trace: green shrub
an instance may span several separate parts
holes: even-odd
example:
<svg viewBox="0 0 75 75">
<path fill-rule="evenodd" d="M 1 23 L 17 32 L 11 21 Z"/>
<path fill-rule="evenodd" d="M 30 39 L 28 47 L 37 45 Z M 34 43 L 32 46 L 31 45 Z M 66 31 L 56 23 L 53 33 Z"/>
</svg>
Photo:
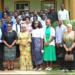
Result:
<svg viewBox="0 0 75 75">
<path fill-rule="evenodd" d="M 63 23 L 65 26 L 69 23 L 71 23 L 73 27 L 74 32 L 75 30 L 75 20 L 64 20 Z M 58 25 L 58 21 L 55 21 L 54 24 L 53 22 L 51 26 L 56 30 L 56 28 Z"/>
</svg>

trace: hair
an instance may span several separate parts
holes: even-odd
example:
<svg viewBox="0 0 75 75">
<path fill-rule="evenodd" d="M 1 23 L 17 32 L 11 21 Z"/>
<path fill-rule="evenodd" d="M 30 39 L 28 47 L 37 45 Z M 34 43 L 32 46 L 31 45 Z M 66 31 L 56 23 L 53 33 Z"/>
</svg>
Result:
<svg viewBox="0 0 75 75">
<path fill-rule="evenodd" d="M 71 27 L 72 30 L 72 24 L 69 23 L 66 25 Z"/>
<path fill-rule="evenodd" d="M 9 12 L 13 14 L 13 12 L 11 11 Z"/>
<path fill-rule="evenodd" d="M 42 28 L 42 25 L 40 21 L 36 20 L 36 21 L 33 21 L 32 24 L 32 28 L 35 29 L 34 23 L 37 21 L 38 22 L 38 28 Z"/>
<path fill-rule="evenodd" d="M 30 17 L 26 17 L 25 20 L 28 18 L 30 21 Z"/>
<path fill-rule="evenodd" d="M 3 12 L 3 16 L 5 13 L 8 14 L 6 13 L 8 12 Z"/>
<path fill-rule="evenodd" d="M 9 7 L 8 6 L 5 6 L 5 9 L 7 7 L 9 10 Z"/>
<path fill-rule="evenodd" d="M 46 19 L 46 21 L 49 20 L 51 24 L 51 19 Z"/>
<path fill-rule="evenodd" d="M 7 26 L 10 24 L 12 27 L 11 23 L 8 23 Z"/>
</svg>

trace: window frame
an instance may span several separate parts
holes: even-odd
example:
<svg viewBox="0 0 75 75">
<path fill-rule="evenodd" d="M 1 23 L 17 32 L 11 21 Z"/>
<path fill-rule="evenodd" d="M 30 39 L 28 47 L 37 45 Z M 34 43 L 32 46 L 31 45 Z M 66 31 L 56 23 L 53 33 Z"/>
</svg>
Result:
<svg viewBox="0 0 75 75">
<path fill-rule="evenodd" d="M 29 8 L 28 6 L 29 9 L 27 10 L 19 10 L 22 11 L 30 11 L 30 1 L 18 1 L 14 2 L 14 11 L 18 10 L 16 8 L 16 4 L 20 3 L 18 4 L 23 3 L 28 3 Z"/>
<path fill-rule="evenodd" d="M 45 10 L 43 8 L 43 3 L 55 3 L 55 11 L 57 11 L 57 1 L 55 0 L 47 0 L 45 1 L 41 1 L 41 10 Z M 47 10 L 50 11 L 50 10 L 51 9 Z"/>
</svg>

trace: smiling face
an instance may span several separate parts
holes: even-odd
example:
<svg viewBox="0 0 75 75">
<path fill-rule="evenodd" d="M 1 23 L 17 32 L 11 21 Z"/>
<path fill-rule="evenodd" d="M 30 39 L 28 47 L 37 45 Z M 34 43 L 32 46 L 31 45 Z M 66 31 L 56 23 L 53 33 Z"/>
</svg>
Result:
<svg viewBox="0 0 75 75">
<path fill-rule="evenodd" d="M 22 28 L 22 32 L 25 32 L 26 31 L 26 27 L 24 26 L 22 26 L 21 30 Z"/>
<path fill-rule="evenodd" d="M 38 22 L 34 22 L 34 25 L 35 29 L 38 28 Z"/>
<path fill-rule="evenodd" d="M 7 27 L 7 28 L 9 32 L 12 28 L 11 24 L 8 24 Z"/>
<path fill-rule="evenodd" d="M 51 23 L 51 21 L 52 20 L 48 19 L 46 21 L 46 26 L 49 27 Z"/>
<path fill-rule="evenodd" d="M 67 31 L 70 32 L 72 31 L 72 26 L 71 25 L 67 25 Z"/>
</svg>

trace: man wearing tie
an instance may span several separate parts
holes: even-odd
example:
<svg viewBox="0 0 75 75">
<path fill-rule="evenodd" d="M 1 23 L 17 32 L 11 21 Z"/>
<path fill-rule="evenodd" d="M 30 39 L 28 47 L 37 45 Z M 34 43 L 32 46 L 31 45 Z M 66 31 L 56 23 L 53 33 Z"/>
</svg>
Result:
<svg viewBox="0 0 75 75">
<path fill-rule="evenodd" d="M 3 46 L 2 37 L 4 33 L 4 29 L 2 27 L 2 23 L 0 19 L 0 70 L 4 71 L 3 64 Z"/>
<path fill-rule="evenodd" d="M 17 18 L 16 21 L 17 23 L 13 25 L 12 30 L 16 31 L 17 35 L 19 35 L 17 34 L 21 32 L 21 29 L 20 18 Z M 17 46 L 16 49 L 17 47 L 16 52 L 16 56 L 19 57 L 20 56 L 19 45 L 15 45 Z"/>
</svg>

